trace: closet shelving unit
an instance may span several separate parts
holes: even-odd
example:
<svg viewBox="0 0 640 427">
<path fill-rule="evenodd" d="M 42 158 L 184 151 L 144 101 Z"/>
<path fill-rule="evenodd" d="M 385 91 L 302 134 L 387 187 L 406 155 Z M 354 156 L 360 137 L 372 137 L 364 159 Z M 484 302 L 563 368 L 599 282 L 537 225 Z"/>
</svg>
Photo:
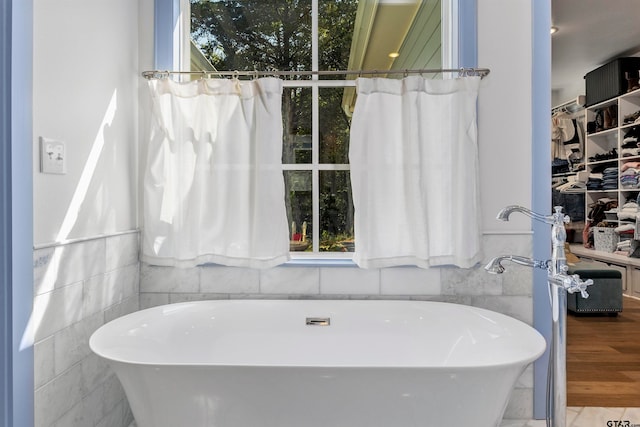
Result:
<svg viewBox="0 0 640 427">
<path fill-rule="evenodd" d="M 623 124 L 624 117 L 640 110 L 640 90 L 636 90 L 585 108 L 585 124 L 594 121 L 598 110 L 614 106 L 617 110 L 617 125 L 612 128 L 592 133 L 587 132 L 585 136 L 585 170 L 589 173 L 602 167 L 617 166 L 619 171 L 624 162 L 640 162 L 640 156 L 622 157 L 622 150 L 623 141 L 626 133 L 634 126 L 640 126 L 640 123 Z M 584 248 L 582 244 L 571 244 L 571 251 L 580 257 L 602 263 L 607 267 L 620 270 L 622 274 L 623 289 L 625 294 L 640 297 L 640 258 L 633 258 Z M 618 178 L 618 188 L 609 190 L 587 190 L 585 194 L 585 212 L 588 214 L 591 205 L 598 200 L 605 197 L 617 200 L 620 208 L 629 200 L 636 200 L 640 192 L 640 188 L 622 188 Z M 589 158 L 610 152 L 614 147 L 618 155 L 613 159 L 590 161 Z"/>
<path fill-rule="evenodd" d="M 617 167 L 620 172 L 623 163 L 632 162 L 640 162 L 640 156 L 623 157 L 622 148 L 624 137 L 634 126 L 640 127 L 640 123 L 623 124 L 624 117 L 640 110 L 640 90 L 636 90 L 585 108 L 585 123 L 594 122 L 598 111 L 612 106 L 617 112 L 617 122 L 616 126 L 597 132 L 591 133 L 587 132 L 585 140 L 585 168 L 588 173 L 610 167 Z M 640 188 L 625 188 L 620 185 L 620 181 L 618 177 L 618 188 L 605 190 L 587 190 L 585 200 L 585 212 L 589 212 L 590 206 L 601 198 L 610 198 L 618 201 L 618 206 L 622 207 L 627 200 L 635 200 L 640 192 Z M 611 159 L 601 160 L 589 160 L 592 158 L 610 153 L 615 148 L 617 155 Z"/>
</svg>

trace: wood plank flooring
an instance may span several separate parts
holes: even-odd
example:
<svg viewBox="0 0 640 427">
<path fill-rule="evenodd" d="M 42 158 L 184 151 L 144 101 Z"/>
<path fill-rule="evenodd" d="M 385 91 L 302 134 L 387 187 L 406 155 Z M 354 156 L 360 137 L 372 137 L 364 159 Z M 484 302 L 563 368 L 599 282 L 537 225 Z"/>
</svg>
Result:
<svg viewBox="0 0 640 427">
<path fill-rule="evenodd" d="M 567 317 L 567 406 L 624 407 L 640 407 L 640 300 L 626 297 L 623 301 L 623 310 L 616 318 L 603 315 L 576 315 L 569 313 Z"/>
</svg>

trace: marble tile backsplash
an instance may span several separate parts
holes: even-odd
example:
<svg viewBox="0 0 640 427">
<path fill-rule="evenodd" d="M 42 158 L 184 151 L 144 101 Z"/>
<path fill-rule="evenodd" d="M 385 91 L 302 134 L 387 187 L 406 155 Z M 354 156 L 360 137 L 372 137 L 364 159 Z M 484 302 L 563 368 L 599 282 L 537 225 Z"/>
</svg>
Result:
<svg viewBox="0 0 640 427">
<path fill-rule="evenodd" d="M 30 326 L 34 337 L 35 427 L 128 426 L 133 419 L 126 398 L 118 380 L 106 363 L 91 352 L 88 339 L 94 331 L 108 321 L 139 309 L 139 238 L 137 232 L 123 234 L 34 250 L 34 305 Z"/>
<path fill-rule="evenodd" d="M 533 319 L 532 290 L 532 269 L 511 264 L 506 265 L 507 271 L 501 275 L 490 275 L 479 265 L 471 269 L 445 268 L 421 269 L 410 267 L 402 267 L 368 270 L 351 267 L 312 267 L 284 266 L 263 270 L 208 265 L 187 269 L 153 266 L 142 263 L 140 277 L 140 308 L 186 301 L 213 299 L 262 298 L 347 299 L 406 299 L 444 301 L 471 305 L 489 309 L 509 315 L 531 324 Z M 484 235 L 485 261 L 496 255 L 509 254 L 531 256 L 532 238 L 530 234 L 509 234 L 505 235 Z M 519 380 L 505 414 L 505 419 L 522 419 L 531 418 L 533 413 L 533 371 L 530 367 Z"/>
</svg>

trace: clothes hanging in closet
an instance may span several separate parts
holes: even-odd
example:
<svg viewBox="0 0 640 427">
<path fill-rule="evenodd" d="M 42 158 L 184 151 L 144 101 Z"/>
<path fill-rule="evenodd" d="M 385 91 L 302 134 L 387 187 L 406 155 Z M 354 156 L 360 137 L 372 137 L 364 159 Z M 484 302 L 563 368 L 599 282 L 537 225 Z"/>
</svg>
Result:
<svg viewBox="0 0 640 427">
<path fill-rule="evenodd" d="M 562 159 L 574 163 L 582 159 L 584 151 L 583 130 L 582 121 L 575 119 L 567 113 L 563 111 L 557 111 L 552 116 L 552 159 Z"/>
</svg>

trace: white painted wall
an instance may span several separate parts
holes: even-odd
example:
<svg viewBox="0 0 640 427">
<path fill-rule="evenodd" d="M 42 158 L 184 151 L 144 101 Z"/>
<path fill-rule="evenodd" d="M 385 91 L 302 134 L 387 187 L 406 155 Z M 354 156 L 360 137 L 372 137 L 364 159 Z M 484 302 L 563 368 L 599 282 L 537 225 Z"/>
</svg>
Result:
<svg viewBox="0 0 640 427">
<path fill-rule="evenodd" d="M 532 58 L 532 10 L 531 1 L 493 0 L 478 0 L 478 62 L 480 66 L 490 68 L 491 74 L 484 79 L 479 98 L 480 179 L 484 230 L 488 232 L 523 231 L 531 230 L 530 220 L 522 215 L 513 215 L 509 222 L 495 221 L 495 216 L 502 207 L 513 204 L 531 207 L 532 169 L 531 163 L 532 145 L 532 80 L 531 76 Z"/>
<path fill-rule="evenodd" d="M 34 241 L 36 245 L 129 230 L 137 227 L 138 103 L 138 86 L 140 82 L 138 63 L 138 2 L 129 0 L 68 0 L 62 1 L 34 0 L 34 11 L 33 130 L 34 142 Z M 66 145 L 67 172 L 64 176 L 39 173 L 39 141 L 40 136 L 64 141 Z M 153 35 L 152 27 L 146 27 L 144 33 Z"/>
<path fill-rule="evenodd" d="M 140 62 L 149 67 L 153 57 L 153 0 L 34 0 L 33 135 L 34 156 L 33 160 L 34 232 L 34 309 L 29 318 L 34 337 L 35 426 L 128 426 L 132 418 L 123 390 L 105 361 L 93 354 L 88 347 L 88 337 L 105 322 L 138 309 L 138 233 L 119 233 L 137 228 L 139 124 L 139 101 L 146 85 L 140 77 Z M 66 144 L 67 175 L 39 173 L 39 136 L 60 140 Z M 80 242 L 50 245 L 55 242 L 88 238 Z"/>
</svg>

